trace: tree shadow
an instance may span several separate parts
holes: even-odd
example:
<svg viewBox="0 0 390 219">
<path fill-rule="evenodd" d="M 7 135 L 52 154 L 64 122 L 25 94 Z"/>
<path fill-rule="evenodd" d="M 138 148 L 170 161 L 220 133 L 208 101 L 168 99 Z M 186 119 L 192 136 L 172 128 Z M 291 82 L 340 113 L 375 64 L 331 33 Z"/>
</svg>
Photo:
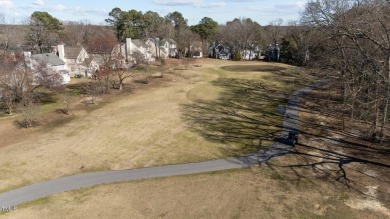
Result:
<svg viewBox="0 0 390 219">
<path fill-rule="evenodd" d="M 212 82 L 213 85 L 222 88 L 219 98 L 215 100 L 197 100 L 192 103 L 182 105 L 183 118 L 193 131 L 201 134 L 207 140 L 226 144 L 228 146 L 219 149 L 228 156 L 236 156 L 255 151 L 265 145 L 265 142 L 272 142 L 277 136 L 282 126 L 283 115 L 278 113 L 278 109 L 285 104 L 287 95 L 268 86 L 260 80 L 237 79 L 229 78 L 221 78 Z M 230 147 L 229 144 L 235 145 L 237 147 Z"/>
<path fill-rule="evenodd" d="M 288 69 L 285 67 L 273 65 L 232 65 L 230 66 L 224 66 L 220 68 L 223 69 L 223 70 L 233 72 L 269 72 L 282 71 Z"/>
<path fill-rule="evenodd" d="M 47 104 L 56 103 L 58 100 L 55 92 L 49 92 L 37 91 L 33 93 L 33 98 L 35 102 L 43 104 Z"/>
<path fill-rule="evenodd" d="M 382 144 L 373 143 L 347 129 L 343 129 L 339 124 L 345 115 L 343 111 L 334 106 L 340 102 L 339 96 L 332 96 L 322 92 L 315 91 L 307 94 L 295 103 L 299 108 L 299 113 L 307 113 L 316 116 L 320 114 L 321 118 L 312 120 L 300 117 L 295 118 L 300 125 L 300 135 L 304 138 L 289 154 L 276 162 L 272 161 L 266 162 L 270 168 L 278 174 L 293 176 L 291 181 L 298 184 L 305 180 L 310 182 L 319 188 L 323 188 L 319 183 L 337 187 L 337 191 L 343 191 L 339 188 L 346 188 L 346 191 L 354 191 L 360 195 L 370 199 L 377 198 L 385 202 L 390 203 L 390 196 L 382 196 L 390 186 L 390 154 L 389 141 Z M 378 197 L 372 197 L 368 195 L 367 190 L 370 186 L 378 186 Z M 279 139 L 279 142 L 283 143 L 283 139 Z"/>
<path fill-rule="evenodd" d="M 390 164 L 382 161 L 376 161 L 372 159 L 363 159 L 352 154 L 340 152 L 334 148 L 325 148 L 303 144 L 297 144 L 293 151 L 289 152 L 288 157 L 283 157 L 283 161 L 277 160 L 277 162 L 268 160 L 265 163 L 275 174 L 289 178 L 289 182 L 293 184 L 299 185 L 303 182 L 309 182 L 315 188 L 321 190 L 329 186 L 333 187 L 338 193 L 347 192 L 355 192 L 359 197 L 367 199 L 377 199 L 385 203 L 390 204 L 390 196 L 383 195 L 390 186 L 390 179 L 389 172 Z M 377 196 L 367 193 L 368 188 L 374 186 L 377 188 Z"/>
</svg>

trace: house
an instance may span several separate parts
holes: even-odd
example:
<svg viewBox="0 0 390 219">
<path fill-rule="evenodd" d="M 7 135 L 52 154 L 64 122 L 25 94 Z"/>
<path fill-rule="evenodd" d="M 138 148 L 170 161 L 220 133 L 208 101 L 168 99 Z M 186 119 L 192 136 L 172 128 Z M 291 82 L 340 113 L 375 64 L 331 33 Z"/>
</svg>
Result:
<svg viewBox="0 0 390 219">
<path fill-rule="evenodd" d="M 230 48 L 219 43 L 213 42 L 209 48 L 209 57 L 212 58 L 223 59 L 228 60 L 226 59 L 231 59 L 231 55 Z"/>
<path fill-rule="evenodd" d="M 241 59 L 245 60 L 249 60 L 258 59 L 260 57 L 261 51 L 258 46 L 253 49 L 245 49 L 241 51 Z"/>
<path fill-rule="evenodd" d="M 149 51 L 152 55 L 153 57 L 157 57 L 165 59 L 171 57 L 176 57 L 178 56 L 177 43 L 172 39 L 164 39 L 160 40 L 159 38 L 154 39 L 151 38 L 147 39 L 145 43 L 149 49 Z"/>
<path fill-rule="evenodd" d="M 147 45 L 152 56 L 156 58 L 158 57 L 159 58 L 165 59 L 169 57 L 169 52 L 168 54 L 169 46 L 164 46 L 167 45 L 164 40 L 160 40 L 159 38 L 152 39 L 154 38 L 150 38 L 146 40 L 145 44 Z"/>
<path fill-rule="evenodd" d="M 160 48 L 165 51 L 168 55 L 168 57 L 176 57 L 178 56 L 177 43 L 172 39 L 163 39 L 160 44 Z"/>
<path fill-rule="evenodd" d="M 267 61 L 279 61 L 280 55 L 280 48 L 278 44 L 270 45 L 272 44 L 270 44 L 265 51 L 265 58 L 263 58 Z"/>
<path fill-rule="evenodd" d="M 90 57 L 90 56 L 86 50 L 81 46 L 78 46 L 72 47 L 61 44 L 57 46 L 57 50 L 58 56 L 61 60 L 65 62 L 65 70 L 69 71 L 71 76 L 73 77 L 77 75 L 83 75 L 88 76 L 87 74 L 89 66 L 86 62 Z"/>
<path fill-rule="evenodd" d="M 193 59 L 194 58 L 201 58 L 203 57 L 202 42 L 197 41 L 197 42 L 192 43 L 192 44 L 189 49 L 191 54 L 192 54 Z"/>
<path fill-rule="evenodd" d="M 136 39 L 126 38 L 126 42 L 123 44 L 117 45 L 113 50 L 111 56 L 115 58 L 113 59 L 120 60 L 121 60 L 122 65 L 127 65 L 135 61 L 133 56 L 134 52 L 139 52 L 144 55 L 145 60 L 149 62 L 154 62 L 155 58 L 152 54 L 149 46 L 139 39 Z"/>
<path fill-rule="evenodd" d="M 52 53 L 48 53 L 38 54 L 31 55 L 31 52 L 24 52 L 25 61 L 28 67 L 33 71 L 39 69 L 39 65 L 45 65 L 45 67 L 61 75 L 63 80 L 63 84 L 66 84 L 70 82 L 70 76 L 69 72 L 65 68 L 65 62 L 59 58 L 56 54 Z"/>
</svg>

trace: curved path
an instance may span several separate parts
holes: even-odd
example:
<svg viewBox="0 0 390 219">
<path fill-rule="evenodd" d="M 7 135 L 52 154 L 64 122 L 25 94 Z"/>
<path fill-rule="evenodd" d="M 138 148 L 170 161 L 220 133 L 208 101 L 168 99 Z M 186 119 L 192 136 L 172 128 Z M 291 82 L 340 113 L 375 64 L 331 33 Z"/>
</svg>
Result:
<svg viewBox="0 0 390 219">
<path fill-rule="evenodd" d="M 10 207 L 41 198 L 57 193 L 95 185 L 139 179 L 191 174 L 247 167 L 250 165 L 264 162 L 273 158 L 287 153 L 292 150 L 291 146 L 286 145 L 276 142 L 271 146 L 257 152 L 240 157 L 201 162 L 154 167 L 114 171 L 107 171 L 88 173 L 64 177 L 34 184 L 13 190 L 0 194 L 0 208 L 5 207 Z M 289 130 L 294 130 L 298 128 L 298 106 L 301 96 L 324 83 L 327 80 L 322 80 L 312 85 L 294 92 L 289 98 L 286 107 L 283 124 L 283 129 L 280 136 L 286 136 Z"/>
</svg>

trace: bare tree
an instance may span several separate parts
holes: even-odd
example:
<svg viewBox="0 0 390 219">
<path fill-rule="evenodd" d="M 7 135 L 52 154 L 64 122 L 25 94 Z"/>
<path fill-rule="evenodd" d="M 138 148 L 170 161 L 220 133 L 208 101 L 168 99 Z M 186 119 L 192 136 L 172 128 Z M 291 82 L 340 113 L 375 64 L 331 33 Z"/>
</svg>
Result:
<svg viewBox="0 0 390 219">
<path fill-rule="evenodd" d="M 114 62 L 114 66 L 112 68 L 113 73 L 117 78 L 119 85 L 119 90 L 121 91 L 123 90 L 124 80 L 132 76 L 131 71 L 130 72 L 131 65 L 124 63 L 122 57 L 121 59 L 120 54 L 117 54 L 113 55 Z"/>
<path fill-rule="evenodd" d="M 362 119 L 372 123 L 372 131 L 374 136 L 379 130 L 379 136 L 383 139 L 389 116 L 390 86 L 390 5 L 389 1 L 380 0 L 364 1 L 320 0 L 315 1 L 311 1 L 306 5 L 306 9 L 302 16 L 302 20 L 306 25 L 310 25 L 318 30 L 319 34 L 317 49 L 313 49 L 313 54 L 323 59 L 321 66 L 330 69 L 334 69 L 335 75 L 340 78 L 341 86 L 340 86 L 345 108 L 349 114 L 351 120 L 358 119 Z"/>
<path fill-rule="evenodd" d="M 12 33 L 11 29 L 12 27 L 13 26 L 9 25 L 7 21 L 4 13 L 0 13 L 0 48 L 6 51 L 8 50 L 10 44 L 10 40 L 12 37 L 11 33 Z"/>
<path fill-rule="evenodd" d="M 279 18 L 270 22 L 264 29 L 266 43 L 276 44 L 280 44 L 279 43 L 282 38 L 284 34 L 283 29 L 282 31 L 283 19 Z"/>
<path fill-rule="evenodd" d="M 24 104 L 30 101 L 32 95 L 31 94 L 34 88 L 33 83 L 33 73 L 24 65 L 23 58 L 20 54 L 10 54 L 5 56 L 0 60 L 2 68 L 0 68 L 0 90 L 1 98 L 7 107 L 7 113 L 12 114 L 14 108 L 17 103 L 21 103 Z"/>
<path fill-rule="evenodd" d="M 40 110 L 36 103 L 30 102 L 28 103 L 20 106 L 21 115 L 22 115 L 21 119 L 18 121 L 20 126 L 24 128 L 30 128 L 36 126 L 38 123 L 36 118 Z"/>
<path fill-rule="evenodd" d="M 218 39 L 223 42 L 229 45 L 231 49 L 240 52 L 244 50 L 250 49 L 254 49 L 256 47 L 260 44 L 261 35 L 260 30 L 260 25 L 256 22 L 248 18 L 243 18 L 239 19 L 237 18 L 232 21 L 226 23 L 226 25 L 220 26 L 219 29 Z"/>
<path fill-rule="evenodd" d="M 0 61 L 2 68 L 0 68 L 0 90 L 1 98 L 7 107 L 7 111 L 10 115 L 16 106 L 17 105 L 26 106 L 34 102 L 33 98 L 35 89 L 42 86 L 51 89 L 56 89 L 62 85 L 63 79 L 61 75 L 53 70 L 47 63 L 42 63 L 34 64 L 33 70 L 27 66 L 25 58 L 22 54 L 14 53 L 3 57 Z"/>
</svg>

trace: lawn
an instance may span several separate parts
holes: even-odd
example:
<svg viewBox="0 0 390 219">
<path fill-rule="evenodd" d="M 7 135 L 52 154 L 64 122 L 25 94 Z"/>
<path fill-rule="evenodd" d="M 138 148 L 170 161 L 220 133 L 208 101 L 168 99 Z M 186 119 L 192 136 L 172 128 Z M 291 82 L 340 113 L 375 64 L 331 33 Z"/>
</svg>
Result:
<svg viewBox="0 0 390 219">
<path fill-rule="evenodd" d="M 348 188 L 337 182 L 325 180 L 308 168 L 304 169 L 299 169 L 295 172 L 279 166 L 298 162 L 300 158 L 289 154 L 272 162 L 267 165 L 257 166 L 247 169 L 224 171 L 210 173 L 142 180 L 96 186 L 58 194 L 18 206 L 17 211 L 5 214 L 3 218 L 63 218 L 65 214 L 67 218 L 290 218 L 366 218 L 375 219 L 384 218 L 390 213 L 381 202 L 375 200 L 365 189 L 361 191 Z M 366 185 L 367 176 L 360 174 L 350 178 L 362 180 L 362 185 Z"/>
<path fill-rule="evenodd" d="M 212 60 L 210 61 L 200 61 L 188 70 L 175 70 L 174 74 L 167 75 L 155 86 L 151 83 L 124 95 L 117 95 L 91 106 L 92 110 L 75 106 L 72 117 L 65 117 L 56 124 L 31 130 L 23 130 L 14 128 L 9 140 L 5 139 L 0 147 L 1 158 L 0 163 L 0 192 L 36 182 L 89 171 L 124 169 L 201 161 L 242 154 L 259 149 L 270 144 L 280 128 L 282 116 L 276 112 L 284 103 L 286 98 L 291 92 L 307 83 L 311 78 L 286 65 L 256 62 L 233 62 Z M 0 131 L 3 135 L 13 127 L 2 118 L 1 123 L 8 124 Z M 50 105 L 44 108 L 43 113 L 55 110 L 54 106 Z"/>
<path fill-rule="evenodd" d="M 118 95 L 100 102 L 90 110 L 78 108 L 69 122 L 40 130 L 20 130 L 18 140 L 3 142 L 0 153 L 5 155 L 0 162 L 0 182 L 3 190 L 43 180 L 82 172 L 107 169 L 118 169 L 200 161 L 242 154 L 269 145 L 278 133 L 282 119 L 281 112 L 288 94 L 314 79 L 297 69 L 281 64 L 209 60 L 200 62 L 189 70 L 177 70 L 175 74 L 165 76 L 159 83 L 142 86 L 124 95 Z M 1 215 L 5 218 L 61 218 L 65 215 L 70 218 L 290 218 L 385 218 L 390 216 L 389 181 L 388 169 L 379 166 L 353 162 L 342 166 L 347 176 L 343 176 L 338 162 L 331 159 L 330 154 L 334 152 L 359 156 L 356 146 L 330 144 L 327 136 L 320 137 L 323 121 L 311 121 L 307 114 L 316 115 L 318 109 L 324 109 L 326 102 L 314 106 L 313 100 L 327 100 L 316 96 L 302 100 L 301 124 L 305 132 L 296 147 L 297 153 L 279 157 L 266 164 L 245 169 L 134 181 L 96 186 L 57 194 L 19 206 L 17 211 Z M 382 153 L 382 157 L 374 157 L 379 162 L 387 162 L 386 155 Z M 321 88 L 312 93 L 323 92 Z M 322 125 L 307 126 L 313 123 Z"/>
</svg>

